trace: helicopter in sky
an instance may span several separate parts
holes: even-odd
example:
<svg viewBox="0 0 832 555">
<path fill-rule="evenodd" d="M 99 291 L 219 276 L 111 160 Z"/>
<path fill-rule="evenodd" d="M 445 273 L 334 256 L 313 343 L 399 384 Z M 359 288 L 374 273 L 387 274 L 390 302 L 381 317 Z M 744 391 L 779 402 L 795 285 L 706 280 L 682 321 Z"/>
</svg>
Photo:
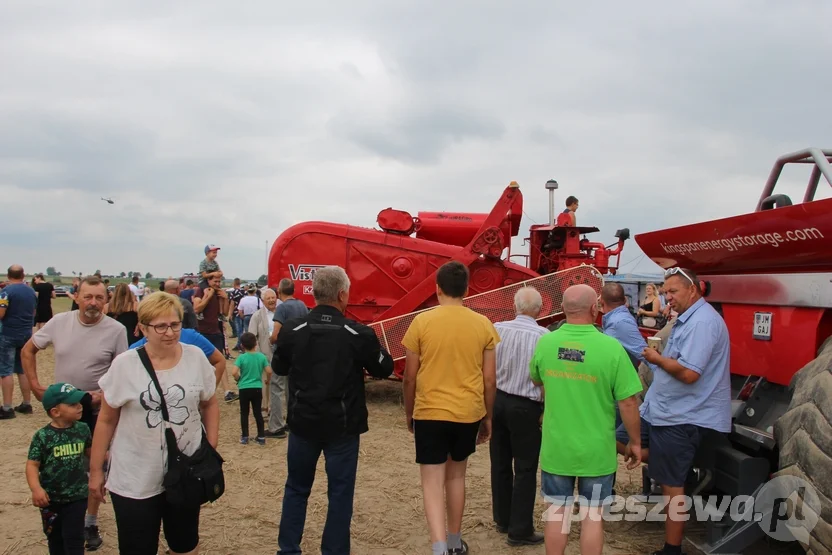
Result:
<svg viewBox="0 0 832 555">
<path fill-rule="evenodd" d="M 109 204 L 113 205 L 116 203 L 110 198 L 106 198 L 102 197 L 101 200 L 105 201 Z"/>
</svg>

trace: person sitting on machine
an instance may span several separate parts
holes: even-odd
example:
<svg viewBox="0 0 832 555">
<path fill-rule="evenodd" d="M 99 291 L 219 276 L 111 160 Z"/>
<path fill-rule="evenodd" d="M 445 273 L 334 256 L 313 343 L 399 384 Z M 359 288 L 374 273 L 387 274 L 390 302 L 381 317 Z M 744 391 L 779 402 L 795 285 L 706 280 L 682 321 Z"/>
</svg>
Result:
<svg viewBox="0 0 832 555">
<path fill-rule="evenodd" d="M 577 225 L 575 212 L 577 211 L 579 204 L 578 199 L 574 196 L 568 196 L 565 202 L 567 208 L 558 217 L 556 222 L 557 226 L 570 226 L 574 227 Z"/>
</svg>

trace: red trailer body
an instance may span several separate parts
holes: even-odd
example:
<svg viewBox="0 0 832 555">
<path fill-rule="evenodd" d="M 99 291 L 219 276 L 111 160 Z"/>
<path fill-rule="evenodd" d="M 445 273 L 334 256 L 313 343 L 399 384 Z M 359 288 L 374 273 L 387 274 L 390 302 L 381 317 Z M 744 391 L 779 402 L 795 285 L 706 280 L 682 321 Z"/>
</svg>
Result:
<svg viewBox="0 0 832 555">
<path fill-rule="evenodd" d="M 773 383 L 788 385 L 793 375 L 815 357 L 823 341 L 832 334 L 832 315 L 828 314 L 832 273 L 832 198 L 755 212 L 718 220 L 637 235 L 635 239 L 645 253 L 661 267 L 681 266 L 695 271 L 708 286 L 708 301 L 719 304 L 731 334 L 731 367 L 733 375 L 760 376 Z"/>
</svg>

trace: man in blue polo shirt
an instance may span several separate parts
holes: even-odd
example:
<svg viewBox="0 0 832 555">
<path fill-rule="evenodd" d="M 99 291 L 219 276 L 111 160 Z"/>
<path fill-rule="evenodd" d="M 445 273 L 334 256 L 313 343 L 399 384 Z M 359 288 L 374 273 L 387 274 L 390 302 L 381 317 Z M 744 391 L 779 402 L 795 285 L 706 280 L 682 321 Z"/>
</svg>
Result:
<svg viewBox="0 0 832 555">
<path fill-rule="evenodd" d="M 729 363 L 730 347 L 728 330 L 721 316 L 703 299 L 697 275 L 688 269 L 672 268 L 665 272 L 665 288 L 668 305 L 679 314 L 663 353 L 647 348 L 642 354 L 654 371 L 654 377 L 640 410 L 642 418 L 649 424 L 649 449 L 643 458 L 648 460 L 650 477 L 661 485 L 663 495 L 671 498 L 666 523 L 666 542 L 664 548 L 652 555 L 680 555 L 684 529 L 684 486 L 705 428 L 725 433 L 731 432 L 731 401 Z"/>
<path fill-rule="evenodd" d="M 2 407 L 0 407 L 0 419 L 10 419 L 15 417 L 15 411 L 26 414 L 32 414 L 31 399 L 31 390 L 23 372 L 21 357 L 21 349 L 32 336 L 37 299 L 35 291 L 24 282 L 25 272 L 21 265 L 13 265 L 8 268 L 8 285 L 0 291 L 0 341 L 0 384 L 2 388 Z M 13 374 L 17 374 L 24 402 L 17 407 L 12 408 L 12 400 L 14 384 Z"/>
<path fill-rule="evenodd" d="M 602 325 L 604 334 L 614 338 L 621 344 L 634 368 L 637 374 L 639 364 L 645 361 L 642 354 L 648 345 L 638 328 L 637 322 L 626 306 L 626 297 L 623 287 L 618 283 L 608 283 L 603 286 L 600 297 L 600 307 L 603 314 Z M 619 454 L 625 455 L 625 449 L 629 439 L 622 422 L 617 406 L 616 408 L 617 450 Z M 641 444 L 643 449 L 649 445 L 648 428 L 643 422 L 641 428 Z"/>
<path fill-rule="evenodd" d="M 636 320 L 626 307 L 626 299 L 623 287 L 617 283 L 608 283 L 602 287 L 600 298 L 602 317 L 603 332 L 619 341 L 623 346 L 635 368 L 644 360 L 642 354 L 648 345 L 639 330 Z"/>
</svg>

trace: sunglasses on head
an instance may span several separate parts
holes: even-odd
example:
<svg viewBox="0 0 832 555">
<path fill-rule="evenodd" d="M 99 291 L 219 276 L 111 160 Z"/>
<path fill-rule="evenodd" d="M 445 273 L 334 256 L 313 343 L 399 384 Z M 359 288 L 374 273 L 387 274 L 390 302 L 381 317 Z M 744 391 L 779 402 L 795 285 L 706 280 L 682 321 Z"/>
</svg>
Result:
<svg viewBox="0 0 832 555">
<path fill-rule="evenodd" d="M 666 270 L 664 274 L 665 279 L 676 274 L 680 274 L 686 278 L 692 285 L 694 282 L 688 274 L 684 272 L 683 268 L 678 267 L 674 267 Z"/>
</svg>

